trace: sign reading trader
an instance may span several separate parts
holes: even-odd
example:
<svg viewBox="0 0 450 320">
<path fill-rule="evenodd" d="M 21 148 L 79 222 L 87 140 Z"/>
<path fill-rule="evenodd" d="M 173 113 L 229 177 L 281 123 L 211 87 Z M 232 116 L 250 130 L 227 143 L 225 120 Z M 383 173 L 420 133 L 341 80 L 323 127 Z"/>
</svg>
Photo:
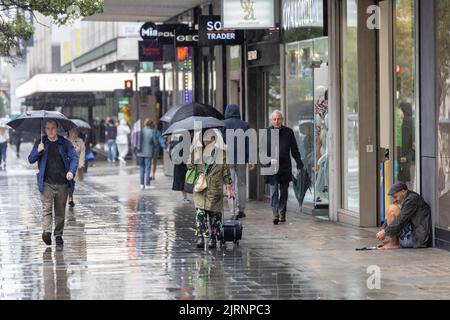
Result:
<svg viewBox="0 0 450 320">
<path fill-rule="evenodd" d="M 223 29 L 220 15 L 212 15 L 210 16 L 200 16 L 199 23 L 199 45 L 202 46 L 229 45 L 235 45 L 242 44 L 242 31 L 239 31 L 231 29 Z"/>
</svg>

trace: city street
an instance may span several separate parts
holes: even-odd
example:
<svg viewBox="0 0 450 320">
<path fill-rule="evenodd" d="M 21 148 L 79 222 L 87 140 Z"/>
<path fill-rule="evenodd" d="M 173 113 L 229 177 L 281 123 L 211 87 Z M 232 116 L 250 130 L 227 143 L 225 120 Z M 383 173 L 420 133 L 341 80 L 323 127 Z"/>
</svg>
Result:
<svg viewBox="0 0 450 320">
<path fill-rule="evenodd" d="M 9 149 L 6 170 L 0 171 L 0 299 L 211 299 L 447 299 L 450 291 L 450 253 L 439 249 L 409 249 L 385 251 L 355 251 L 355 248 L 375 245 L 374 229 L 357 228 L 298 213 L 294 204 L 290 204 L 286 224 L 273 225 L 269 204 L 261 202 L 250 202 L 244 224 L 243 239 L 238 247 L 229 242 L 225 248 L 205 251 L 196 248 L 194 234 L 195 220 L 193 204 L 182 203 L 180 194 L 171 190 L 172 180 L 158 168 L 153 190 L 139 190 L 138 169 L 130 160 L 126 167 L 99 161 L 87 173 L 83 182 L 78 184 L 75 193 L 75 208 L 66 210 L 65 243 L 63 247 L 47 246 L 41 241 L 41 205 L 36 183 L 36 167 L 27 164 L 26 158 L 32 145 L 24 143 L 20 159 L 16 159 L 13 150 Z M 373 288 L 368 280 L 371 275 L 369 266 L 378 266 L 380 271 L 380 288 Z"/>
</svg>

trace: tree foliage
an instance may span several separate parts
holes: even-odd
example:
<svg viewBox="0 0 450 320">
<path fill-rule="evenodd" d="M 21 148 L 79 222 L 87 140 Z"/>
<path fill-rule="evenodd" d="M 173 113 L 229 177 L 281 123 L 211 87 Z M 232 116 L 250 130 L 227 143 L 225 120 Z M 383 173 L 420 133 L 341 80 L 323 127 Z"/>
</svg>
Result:
<svg viewBox="0 0 450 320">
<path fill-rule="evenodd" d="M 34 29 L 30 17 L 34 17 L 36 11 L 47 17 L 51 18 L 53 23 L 57 25 L 64 25 L 72 22 L 81 17 L 88 16 L 102 12 L 103 8 L 104 0 L 0 0 L 0 56 L 13 59 L 21 56 L 20 46 L 21 42 L 31 39 Z"/>
</svg>

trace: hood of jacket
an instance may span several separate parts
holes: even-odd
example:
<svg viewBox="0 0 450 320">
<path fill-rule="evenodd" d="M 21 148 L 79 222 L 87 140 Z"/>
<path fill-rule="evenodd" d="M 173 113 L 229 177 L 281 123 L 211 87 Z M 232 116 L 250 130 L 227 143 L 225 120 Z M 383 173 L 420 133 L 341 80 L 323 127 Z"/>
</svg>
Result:
<svg viewBox="0 0 450 320">
<path fill-rule="evenodd" d="M 241 119 L 239 108 L 236 104 L 229 104 L 226 106 L 225 113 L 225 119 Z"/>
</svg>

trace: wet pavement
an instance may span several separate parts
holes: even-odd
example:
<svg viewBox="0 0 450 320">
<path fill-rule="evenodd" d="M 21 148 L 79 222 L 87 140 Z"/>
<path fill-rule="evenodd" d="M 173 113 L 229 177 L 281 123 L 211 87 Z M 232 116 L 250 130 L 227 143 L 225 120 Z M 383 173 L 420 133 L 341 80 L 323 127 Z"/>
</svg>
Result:
<svg viewBox="0 0 450 320">
<path fill-rule="evenodd" d="M 36 184 L 36 168 L 25 163 L 26 152 L 31 146 L 24 145 L 21 159 L 13 158 L 11 150 L 6 171 L 0 171 L 0 299 L 175 299 L 180 300 L 207 299 L 450 299 L 450 253 L 437 249 L 377 251 L 355 251 L 355 248 L 375 244 L 373 231 L 334 223 L 298 213 L 293 205 L 287 215 L 287 223 L 276 226 L 271 223 L 271 214 L 268 203 L 250 201 L 245 219 L 243 239 L 239 247 L 228 244 L 225 248 L 207 251 L 195 248 L 194 228 L 195 221 L 193 204 L 183 204 L 179 193 L 171 191 L 171 179 L 164 176 L 160 169 L 153 184 L 157 189 L 139 191 L 137 168 L 131 164 L 126 167 L 101 163 L 90 169 L 83 183 L 78 183 L 75 195 L 76 206 L 66 211 L 65 247 L 46 246 L 41 240 L 40 202 Z M 380 270 L 380 289 L 374 288 L 370 284 L 376 284 L 368 271 L 374 266 Z"/>
</svg>

